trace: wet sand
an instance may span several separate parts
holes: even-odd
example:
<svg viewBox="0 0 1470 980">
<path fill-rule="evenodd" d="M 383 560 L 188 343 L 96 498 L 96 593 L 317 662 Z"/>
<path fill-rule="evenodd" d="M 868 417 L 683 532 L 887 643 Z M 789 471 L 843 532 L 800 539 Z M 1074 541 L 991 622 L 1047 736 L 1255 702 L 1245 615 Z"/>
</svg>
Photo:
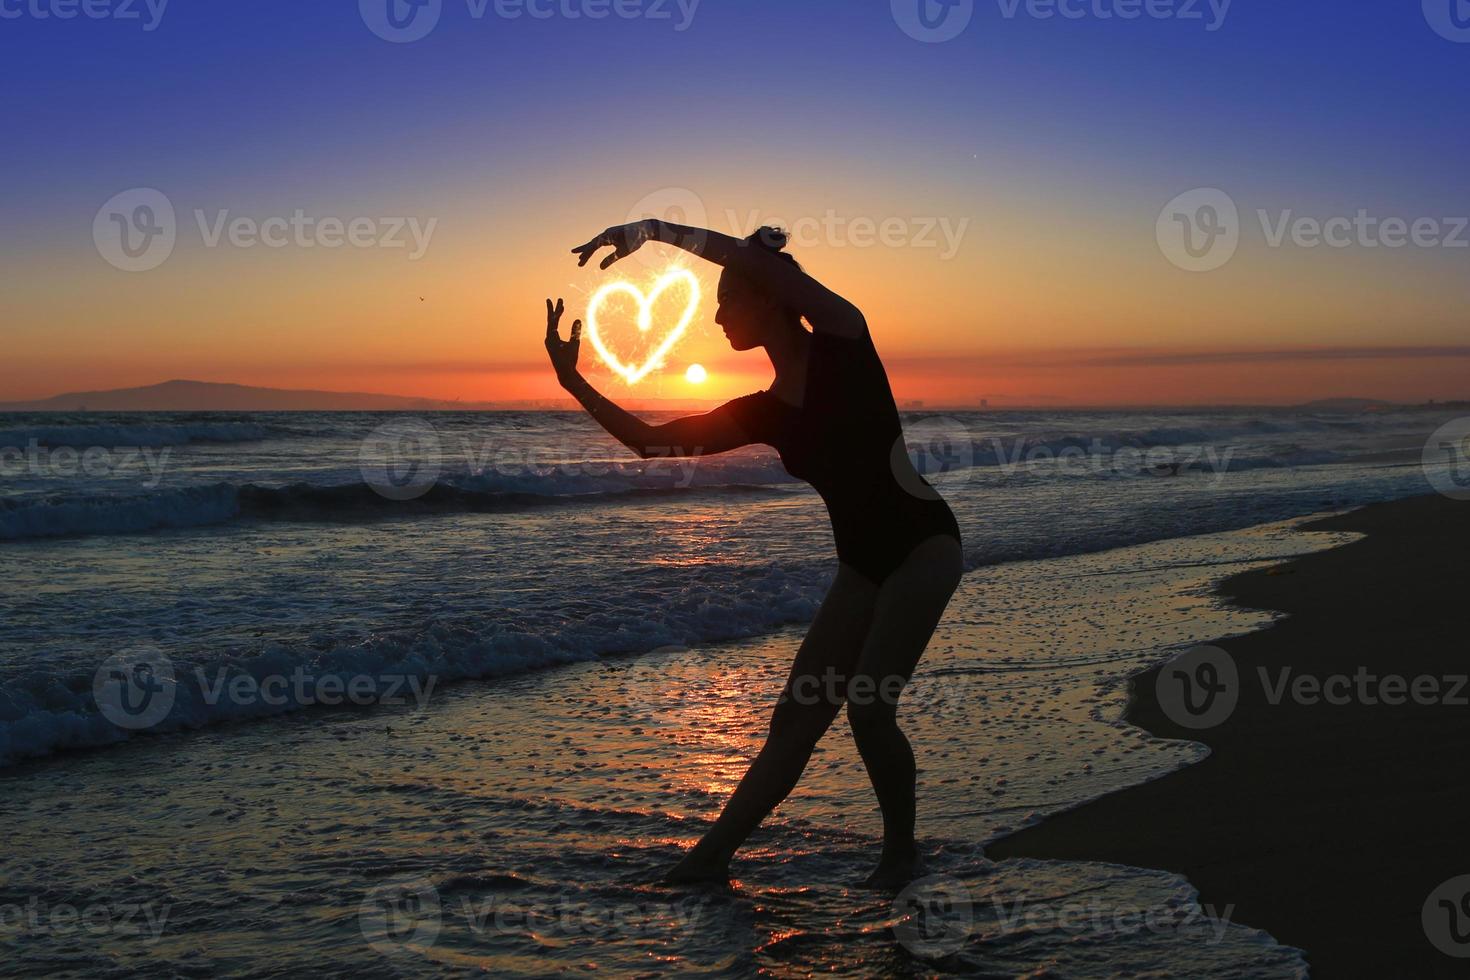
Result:
<svg viewBox="0 0 1470 980">
<path fill-rule="evenodd" d="M 1314 977 L 1464 977 L 1468 962 L 1439 953 L 1427 937 L 1420 913 L 1432 892 L 1448 879 L 1470 873 L 1470 847 L 1465 828 L 1464 758 L 1470 742 L 1470 708 L 1463 704 L 1367 703 L 1355 679 L 1347 704 L 1307 703 L 1288 692 L 1273 705 L 1267 693 L 1278 689 L 1283 665 L 1292 667 L 1292 677 L 1370 674 L 1441 678 L 1440 695 L 1449 695 L 1468 668 L 1466 544 L 1470 541 L 1470 504 L 1428 496 L 1371 507 L 1305 525 L 1310 530 L 1363 532 L 1367 537 L 1345 546 L 1234 576 L 1221 585 L 1225 597 L 1246 608 L 1278 610 L 1289 614 L 1269 629 L 1218 642 L 1239 667 L 1239 703 L 1223 724 L 1193 731 L 1170 720 L 1155 689 L 1160 667 L 1134 678 L 1126 720 L 1156 735 L 1204 743 L 1212 754 L 1201 763 L 1059 815 L 986 847 L 988 857 L 1105 861 L 1182 873 L 1199 890 L 1202 902 L 1234 907 L 1233 920 L 1265 930 L 1279 941 L 1305 950 Z M 1369 683 L 1369 694 L 1392 696 L 1392 690 Z"/>
</svg>

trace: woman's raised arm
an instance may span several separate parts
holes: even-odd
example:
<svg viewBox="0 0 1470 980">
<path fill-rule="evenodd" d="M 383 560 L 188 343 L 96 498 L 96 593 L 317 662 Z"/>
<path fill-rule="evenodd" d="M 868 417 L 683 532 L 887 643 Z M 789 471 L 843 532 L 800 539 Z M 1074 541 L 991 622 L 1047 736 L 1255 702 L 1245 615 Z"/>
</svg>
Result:
<svg viewBox="0 0 1470 980">
<path fill-rule="evenodd" d="M 623 409 L 600 393 L 581 375 L 577 365 L 580 347 L 581 320 L 574 321 L 569 340 L 563 341 L 559 333 L 559 324 L 564 312 L 564 303 L 560 298 L 554 304 L 547 298 L 546 347 L 560 383 L 607 432 L 642 458 L 700 456 L 724 452 L 752 442 L 727 411 L 720 410 L 679 419 L 660 425 L 652 425 Z"/>
<path fill-rule="evenodd" d="M 865 319 L 855 305 L 827 288 L 795 265 L 778 257 L 779 248 L 766 248 L 751 239 L 739 239 L 713 231 L 675 224 L 655 219 L 610 228 L 583 245 L 571 250 L 579 256 L 579 266 L 583 266 L 603 247 L 614 249 L 599 265 L 604 270 L 650 241 L 676 246 L 728 269 L 768 292 L 782 305 L 799 312 L 818 331 L 853 338 L 862 336 L 866 329 Z M 772 229 L 762 228 L 756 235 L 779 234 Z"/>
</svg>

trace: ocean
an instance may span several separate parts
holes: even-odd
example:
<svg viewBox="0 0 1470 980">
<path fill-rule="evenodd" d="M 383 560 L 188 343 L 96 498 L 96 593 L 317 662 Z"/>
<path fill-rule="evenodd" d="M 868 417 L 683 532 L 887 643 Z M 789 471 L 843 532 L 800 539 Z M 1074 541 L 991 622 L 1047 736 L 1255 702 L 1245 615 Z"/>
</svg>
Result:
<svg viewBox="0 0 1470 980">
<path fill-rule="evenodd" d="M 0 947 L 56 972 L 286 975 L 307 965 L 322 975 L 553 974 L 563 970 L 703 974 L 1014 974 L 1051 968 L 1073 975 L 1299 976 L 1300 955 L 1222 914 L 1200 916 L 1186 881 L 1143 869 L 984 860 L 983 842 L 1009 829 L 1199 759 L 1200 746 L 1154 739 L 1118 723 L 1127 676 L 1188 645 L 1263 626 L 1270 617 L 1221 607 L 1209 589 L 1224 573 L 1336 542 L 1290 530 L 1293 518 L 1430 492 L 1441 465 L 1423 450 L 1450 412 L 1241 410 L 905 414 L 908 452 L 957 512 L 969 573 L 904 702 L 921 764 L 920 831 L 940 877 L 914 908 L 963 918 L 962 942 L 892 902 L 852 888 L 876 854 L 877 816 L 855 752 L 834 728 L 794 797 L 756 836 L 735 894 L 676 896 L 646 884 L 711 819 L 756 747 L 791 654 L 835 570 L 822 502 L 761 446 L 698 461 L 633 461 L 581 413 L 0 415 L 0 547 L 9 559 L 0 590 L 0 813 L 13 833 L 0 900 Z M 168 927 L 95 936 L 13 927 L 6 914 L 39 896 L 46 902 L 169 909 Z M 1164 929 L 1120 928 L 1117 910 L 1157 910 Z M 1073 931 L 1058 924 L 1072 906 L 1093 909 Z"/>
</svg>

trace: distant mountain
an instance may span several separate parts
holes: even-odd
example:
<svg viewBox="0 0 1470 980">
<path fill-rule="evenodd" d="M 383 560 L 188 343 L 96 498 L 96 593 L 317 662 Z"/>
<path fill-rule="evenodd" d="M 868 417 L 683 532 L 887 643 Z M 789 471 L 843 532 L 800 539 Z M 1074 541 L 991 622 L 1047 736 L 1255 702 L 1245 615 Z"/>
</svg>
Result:
<svg viewBox="0 0 1470 980">
<path fill-rule="evenodd" d="M 1355 412 L 1372 411 L 1397 407 L 1397 403 L 1379 400 L 1363 398 L 1331 398 L 1311 401 L 1294 407 L 1305 410 L 1335 412 Z"/>
<path fill-rule="evenodd" d="M 0 411 L 237 411 L 430 410 L 473 407 L 433 400 L 364 393 L 279 389 L 183 380 L 176 380 L 143 387 L 69 393 L 38 401 L 0 403 Z"/>
<path fill-rule="evenodd" d="M 369 393 L 282 389 L 184 380 L 176 380 L 142 387 L 70 393 L 36 401 L 0 403 L 0 412 L 153 411 L 399 411 L 570 410 L 579 407 L 571 399 L 491 402 L 460 402 Z M 708 405 L 697 399 L 670 400 L 626 400 L 627 407 L 670 410 Z"/>
</svg>

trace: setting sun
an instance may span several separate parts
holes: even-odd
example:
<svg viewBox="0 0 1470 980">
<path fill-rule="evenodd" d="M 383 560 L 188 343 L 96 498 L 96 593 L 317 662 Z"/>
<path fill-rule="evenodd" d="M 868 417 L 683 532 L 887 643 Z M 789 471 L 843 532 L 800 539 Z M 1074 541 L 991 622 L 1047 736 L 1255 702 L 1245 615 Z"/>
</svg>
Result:
<svg viewBox="0 0 1470 980">
<path fill-rule="evenodd" d="M 691 365 L 687 370 L 685 376 L 686 381 L 695 385 L 703 384 L 708 379 L 708 372 L 702 365 L 697 363 Z"/>
</svg>

